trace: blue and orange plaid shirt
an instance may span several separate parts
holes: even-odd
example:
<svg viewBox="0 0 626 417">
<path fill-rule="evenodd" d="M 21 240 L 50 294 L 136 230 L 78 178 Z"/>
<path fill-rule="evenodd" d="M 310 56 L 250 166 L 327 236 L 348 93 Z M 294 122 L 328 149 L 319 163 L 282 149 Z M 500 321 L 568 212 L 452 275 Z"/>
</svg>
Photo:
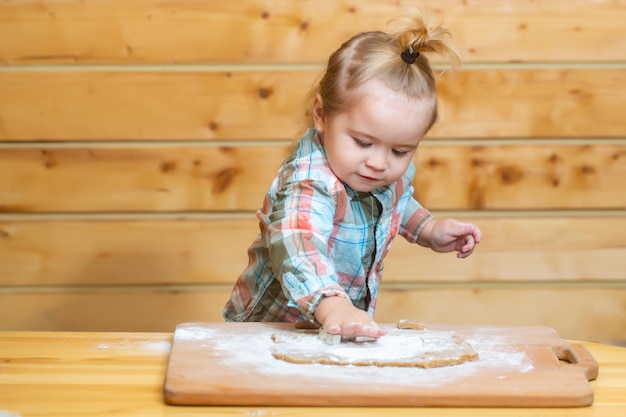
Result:
<svg viewBox="0 0 626 417">
<path fill-rule="evenodd" d="M 336 177 L 329 167 L 325 152 L 314 129 L 309 129 L 282 165 L 265 196 L 263 208 L 256 213 L 261 231 L 248 250 L 249 264 L 238 278 L 223 312 L 226 321 L 315 321 L 313 314 L 322 297 L 341 296 L 350 299 L 355 306 L 366 311 L 373 317 L 383 270 L 383 261 L 398 233 L 414 244 L 423 227 L 433 216 L 413 198 L 412 182 L 416 169 L 412 163 L 403 176 L 394 183 L 367 193 L 354 191 Z"/>
</svg>

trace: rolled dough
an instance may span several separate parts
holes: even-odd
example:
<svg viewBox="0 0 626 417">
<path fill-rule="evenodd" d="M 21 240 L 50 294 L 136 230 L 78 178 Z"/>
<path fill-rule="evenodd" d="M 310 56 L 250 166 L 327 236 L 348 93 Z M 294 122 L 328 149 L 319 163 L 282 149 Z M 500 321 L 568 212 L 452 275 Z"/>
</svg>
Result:
<svg viewBox="0 0 626 417">
<path fill-rule="evenodd" d="M 478 359 L 478 355 L 471 345 L 460 337 L 451 333 L 423 330 L 418 332 L 404 329 L 389 329 L 389 333 L 377 340 L 368 342 L 360 342 L 348 341 L 335 345 L 330 345 L 319 339 L 316 333 L 306 332 L 292 332 L 276 333 L 272 335 L 274 343 L 270 348 L 273 356 L 278 359 L 297 364 L 314 364 L 370 366 L 418 367 L 427 368 L 454 365 Z"/>
<path fill-rule="evenodd" d="M 403 319 L 398 322 L 397 326 L 400 330 L 401 329 L 425 330 L 427 328 L 425 324 L 413 320 L 409 320 Z"/>
</svg>

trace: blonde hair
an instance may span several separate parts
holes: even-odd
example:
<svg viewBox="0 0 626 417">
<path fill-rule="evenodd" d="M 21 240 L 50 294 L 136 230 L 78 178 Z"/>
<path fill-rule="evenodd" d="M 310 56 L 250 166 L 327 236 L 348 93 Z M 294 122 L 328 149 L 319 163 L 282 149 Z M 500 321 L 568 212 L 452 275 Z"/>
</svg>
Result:
<svg viewBox="0 0 626 417">
<path fill-rule="evenodd" d="M 311 110 L 313 101 L 317 94 L 321 96 L 324 114 L 330 115 L 342 112 L 350 105 L 354 95 L 353 91 L 370 79 L 376 79 L 391 89 L 405 94 L 409 98 L 433 98 L 435 103 L 431 122 L 428 128 L 432 127 L 437 118 L 435 79 L 429 61 L 423 53 L 436 53 L 456 67 L 460 64 L 460 58 L 451 45 L 451 36 L 449 31 L 443 27 L 432 23 L 432 15 L 424 10 L 413 10 L 408 17 L 390 21 L 397 28 L 390 33 L 379 31 L 364 32 L 356 35 L 341 45 L 329 58 L 327 67 L 319 80 L 314 85 L 305 99 L 305 128 L 313 127 L 313 122 Z M 402 53 L 410 50 L 414 51 L 415 63 L 409 63 L 402 58 Z"/>
</svg>

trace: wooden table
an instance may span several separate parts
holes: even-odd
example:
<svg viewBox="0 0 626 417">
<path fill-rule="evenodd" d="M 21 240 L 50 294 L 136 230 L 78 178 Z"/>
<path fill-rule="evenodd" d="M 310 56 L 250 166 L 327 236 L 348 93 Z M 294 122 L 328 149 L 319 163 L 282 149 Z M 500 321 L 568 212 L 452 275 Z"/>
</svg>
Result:
<svg viewBox="0 0 626 417">
<path fill-rule="evenodd" d="M 600 365 L 600 374 L 597 380 L 592 382 L 595 394 L 594 406 L 584 408 L 548 409 L 408 408 L 361 408 L 211 407 L 185 407 L 164 405 L 162 388 L 172 337 L 172 333 L 69 333 L 47 332 L 0 332 L 0 410 L 13 412 L 24 417 L 33 416 L 233 416 L 263 417 L 268 416 L 380 416 L 522 416 L 563 416 L 574 417 L 583 416 L 606 417 L 626 416 L 626 348 L 590 343 L 580 343 L 588 348 Z"/>
</svg>

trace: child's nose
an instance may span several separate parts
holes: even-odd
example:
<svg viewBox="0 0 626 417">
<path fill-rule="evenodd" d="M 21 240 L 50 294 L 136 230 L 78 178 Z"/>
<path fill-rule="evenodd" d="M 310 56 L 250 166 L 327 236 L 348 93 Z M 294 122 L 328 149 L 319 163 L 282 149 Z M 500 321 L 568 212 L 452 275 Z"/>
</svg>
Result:
<svg viewBox="0 0 626 417">
<path fill-rule="evenodd" d="M 386 158 L 383 152 L 372 152 L 368 157 L 366 161 L 367 166 L 374 170 L 379 171 L 383 171 L 386 167 Z"/>
</svg>

